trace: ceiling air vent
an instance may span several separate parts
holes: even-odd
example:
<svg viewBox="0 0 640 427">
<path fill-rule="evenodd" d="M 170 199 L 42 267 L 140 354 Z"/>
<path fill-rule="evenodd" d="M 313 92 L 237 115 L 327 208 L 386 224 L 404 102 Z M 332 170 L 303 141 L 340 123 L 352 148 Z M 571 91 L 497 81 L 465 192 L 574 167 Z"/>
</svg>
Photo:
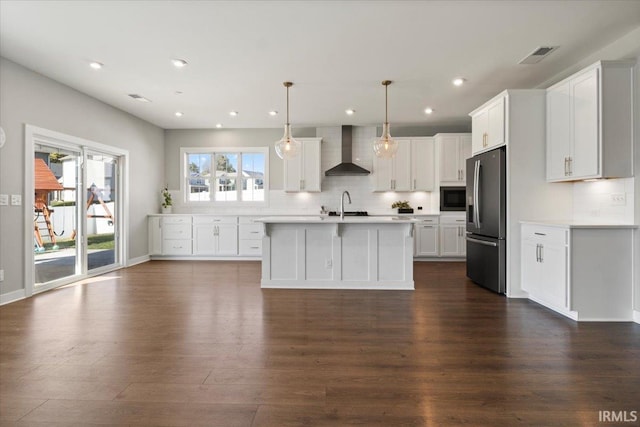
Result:
<svg viewBox="0 0 640 427">
<path fill-rule="evenodd" d="M 542 47 L 538 47 L 532 52 L 520 61 L 519 64 L 534 64 L 539 62 L 553 51 L 559 47 L 557 46 L 546 46 Z"/>
</svg>

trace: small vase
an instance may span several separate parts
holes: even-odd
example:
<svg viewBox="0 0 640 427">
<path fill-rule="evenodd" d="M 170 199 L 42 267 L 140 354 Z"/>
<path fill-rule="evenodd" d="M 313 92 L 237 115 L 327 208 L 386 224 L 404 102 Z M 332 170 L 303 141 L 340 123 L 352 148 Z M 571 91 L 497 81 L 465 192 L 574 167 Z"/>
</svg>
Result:
<svg viewBox="0 0 640 427">
<path fill-rule="evenodd" d="M 171 214 L 172 212 L 172 206 L 168 206 L 164 207 L 163 205 L 162 210 L 162 214 Z"/>
</svg>

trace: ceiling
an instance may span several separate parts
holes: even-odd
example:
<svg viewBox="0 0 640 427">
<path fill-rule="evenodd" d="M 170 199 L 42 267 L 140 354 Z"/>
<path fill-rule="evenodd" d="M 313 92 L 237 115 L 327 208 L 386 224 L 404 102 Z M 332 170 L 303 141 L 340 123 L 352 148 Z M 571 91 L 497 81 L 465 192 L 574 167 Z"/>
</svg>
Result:
<svg viewBox="0 0 640 427">
<path fill-rule="evenodd" d="M 640 27 L 640 1 L 185 1 L 0 1 L 0 55 L 165 129 L 188 128 L 211 128 L 220 122 L 227 128 L 254 128 L 279 127 L 285 122 L 286 94 L 282 82 L 289 80 L 295 83 L 290 92 L 292 127 L 346 124 L 361 125 L 381 124 L 384 118 L 384 78 L 394 81 L 389 88 L 389 121 L 394 125 L 442 125 L 468 123 L 468 112 L 506 88 L 534 88 L 596 51 Z M 519 61 L 540 45 L 561 46 L 537 65 L 518 65 Z M 186 59 L 188 66 L 177 70 L 170 61 L 174 58 Z M 462 87 L 454 87 L 450 80 L 460 75 L 468 80 Z M 140 94 L 153 102 L 141 104 L 126 95 Z M 99 71 L 89 68 L 91 60 L 105 64 Z M 344 113 L 349 107 L 357 111 L 352 117 Z M 423 112 L 429 106 L 436 111 L 430 116 Z M 274 117 L 268 115 L 270 109 L 281 113 Z M 231 110 L 240 112 L 236 118 L 229 115 Z M 185 114 L 176 118 L 176 110 Z"/>
</svg>

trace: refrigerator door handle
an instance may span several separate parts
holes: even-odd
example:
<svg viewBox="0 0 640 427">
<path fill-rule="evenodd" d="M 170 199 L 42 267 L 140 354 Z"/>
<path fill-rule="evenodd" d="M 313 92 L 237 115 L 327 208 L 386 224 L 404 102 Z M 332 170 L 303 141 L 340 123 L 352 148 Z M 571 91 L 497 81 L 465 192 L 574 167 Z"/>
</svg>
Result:
<svg viewBox="0 0 640 427">
<path fill-rule="evenodd" d="M 473 189 L 474 213 L 474 225 L 477 229 L 481 227 L 480 220 L 480 212 L 479 189 L 480 169 L 481 165 L 480 160 L 476 160 L 474 166 L 474 185 Z"/>
<path fill-rule="evenodd" d="M 468 236 L 467 235 L 466 240 L 471 242 L 476 243 L 487 246 L 496 247 L 498 246 L 498 244 L 494 242 L 492 242 L 481 240 L 475 239 Z"/>
</svg>

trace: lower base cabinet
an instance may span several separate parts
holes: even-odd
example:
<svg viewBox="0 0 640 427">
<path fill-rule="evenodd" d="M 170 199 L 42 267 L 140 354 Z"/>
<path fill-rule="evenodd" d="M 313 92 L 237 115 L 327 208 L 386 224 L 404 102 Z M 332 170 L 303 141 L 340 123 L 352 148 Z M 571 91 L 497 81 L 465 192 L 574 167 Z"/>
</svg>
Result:
<svg viewBox="0 0 640 427">
<path fill-rule="evenodd" d="M 414 243 L 415 247 L 414 256 L 421 258 L 458 258 L 462 261 L 466 255 L 466 227 L 464 215 L 448 215 L 428 217 L 416 217 L 421 221 L 414 224 Z"/>
<path fill-rule="evenodd" d="M 633 226 L 592 226 L 576 227 L 521 224 L 521 286 L 528 294 L 530 299 L 575 320 L 596 321 L 629 321 L 633 319 L 632 299 L 633 277 Z"/>
<path fill-rule="evenodd" d="M 414 256 L 419 257 L 435 257 L 439 256 L 438 222 L 438 217 L 428 217 L 420 219 L 420 222 L 414 224 L 414 246 L 415 244 Z"/>
</svg>

